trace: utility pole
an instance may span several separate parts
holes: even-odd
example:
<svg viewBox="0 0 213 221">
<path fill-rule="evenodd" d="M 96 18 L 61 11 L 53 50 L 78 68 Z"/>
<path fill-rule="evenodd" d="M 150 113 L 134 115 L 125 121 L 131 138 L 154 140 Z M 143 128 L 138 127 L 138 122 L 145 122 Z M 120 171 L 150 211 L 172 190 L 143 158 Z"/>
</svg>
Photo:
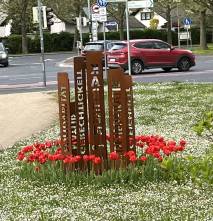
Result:
<svg viewBox="0 0 213 221">
<path fill-rule="evenodd" d="M 88 11 L 89 23 L 89 40 L 91 43 L 92 39 L 92 26 L 91 11 L 91 7 L 90 0 L 87 0 Z"/>
<path fill-rule="evenodd" d="M 42 26 L 43 26 L 42 17 L 42 7 L 41 0 L 39 0 L 37 1 L 38 7 L 38 11 L 39 23 L 40 39 L 41 55 L 42 66 L 43 74 L 43 84 L 45 88 L 46 86 L 46 70 L 45 65 L 44 50 L 44 44 L 43 31 Z M 47 19 L 45 18 L 43 18 L 43 19 Z"/>
<path fill-rule="evenodd" d="M 130 41 L 129 26 L 129 13 L 128 0 L 126 0 L 126 17 L 127 33 L 127 38 L 128 54 L 128 72 L 130 76 L 131 74 L 131 56 L 130 52 L 131 54 L 130 45 Z"/>
</svg>

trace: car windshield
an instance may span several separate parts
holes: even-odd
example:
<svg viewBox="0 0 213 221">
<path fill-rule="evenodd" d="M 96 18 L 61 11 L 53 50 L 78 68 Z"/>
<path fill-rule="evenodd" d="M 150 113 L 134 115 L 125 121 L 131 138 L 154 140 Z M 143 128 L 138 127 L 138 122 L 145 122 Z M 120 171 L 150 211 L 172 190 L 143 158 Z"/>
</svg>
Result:
<svg viewBox="0 0 213 221">
<path fill-rule="evenodd" d="M 92 50 L 97 51 L 102 51 L 103 49 L 103 44 L 89 44 L 85 45 L 85 46 L 84 50 L 87 51 L 94 51 Z"/>
<path fill-rule="evenodd" d="M 4 51 L 4 49 L 3 44 L 0 44 L 0 51 Z"/>
<path fill-rule="evenodd" d="M 114 43 L 111 49 L 112 50 L 119 50 L 124 48 L 128 46 L 127 45 L 126 43 Z"/>
</svg>

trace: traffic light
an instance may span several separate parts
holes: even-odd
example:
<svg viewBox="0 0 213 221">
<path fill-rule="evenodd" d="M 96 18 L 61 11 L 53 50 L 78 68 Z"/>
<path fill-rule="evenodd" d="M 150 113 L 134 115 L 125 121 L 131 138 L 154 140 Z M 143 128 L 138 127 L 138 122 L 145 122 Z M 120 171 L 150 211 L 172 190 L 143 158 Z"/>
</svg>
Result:
<svg viewBox="0 0 213 221">
<path fill-rule="evenodd" d="M 46 8 L 46 14 L 47 26 L 49 29 L 51 25 L 52 26 L 54 23 L 52 20 L 53 16 L 54 17 L 53 13 L 53 9 L 51 8 Z"/>
<path fill-rule="evenodd" d="M 54 17 L 53 13 L 53 9 L 51 8 L 49 8 L 45 6 L 42 7 L 43 11 L 42 9 L 43 17 L 43 28 L 46 29 L 50 29 L 50 26 L 54 24 L 53 20 L 51 19 Z"/>
</svg>

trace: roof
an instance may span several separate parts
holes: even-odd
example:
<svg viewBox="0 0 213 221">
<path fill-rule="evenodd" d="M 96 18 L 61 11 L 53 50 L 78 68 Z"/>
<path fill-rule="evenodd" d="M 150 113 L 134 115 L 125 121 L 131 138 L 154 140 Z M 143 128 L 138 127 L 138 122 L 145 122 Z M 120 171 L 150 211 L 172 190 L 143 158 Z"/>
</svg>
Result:
<svg viewBox="0 0 213 221">
<path fill-rule="evenodd" d="M 129 27 L 133 29 L 140 28 L 146 28 L 146 26 L 140 22 L 133 16 L 129 16 Z M 124 21 L 124 25 L 126 25 L 126 18 Z"/>
<path fill-rule="evenodd" d="M 0 11 L 0 25 L 6 20 L 7 16 L 6 14 Z"/>
<path fill-rule="evenodd" d="M 144 41 L 142 42 L 151 41 L 158 41 L 162 42 L 162 40 L 158 39 L 133 39 L 129 41 L 131 42 L 129 43 L 139 42 Z M 116 43 L 126 43 L 127 41 L 128 40 L 124 40 L 115 42 Z"/>
</svg>

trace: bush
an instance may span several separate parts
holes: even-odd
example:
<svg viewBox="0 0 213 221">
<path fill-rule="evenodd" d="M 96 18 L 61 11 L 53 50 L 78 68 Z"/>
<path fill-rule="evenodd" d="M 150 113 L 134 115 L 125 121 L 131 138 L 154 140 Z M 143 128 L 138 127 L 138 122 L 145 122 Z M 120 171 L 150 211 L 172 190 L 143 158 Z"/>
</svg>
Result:
<svg viewBox="0 0 213 221">
<path fill-rule="evenodd" d="M 22 53 L 22 39 L 20 35 L 11 35 L 10 37 L 3 39 L 5 40 L 4 43 L 5 41 L 5 46 L 9 48 L 9 53 L 16 54 Z"/>
<path fill-rule="evenodd" d="M 73 47 L 73 41 L 74 37 L 73 34 L 65 32 L 60 32 L 62 33 L 56 34 L 44 33 L 44 44 L 45 52 L 64 51 L 72 51 Z M 22 53 L 22 39 L 21 35 L 11 35 L 10 37 L 4 38 L 1 39 L 9 49 L 9 53 L 14 54 L 18 54 Z M 37 34 L 32 38 L 27 37 L 28 45 L 28 49 L 29 53 L 36 53 L 40 52 L 40 38 L 38 34 Z"/>
</svg>

